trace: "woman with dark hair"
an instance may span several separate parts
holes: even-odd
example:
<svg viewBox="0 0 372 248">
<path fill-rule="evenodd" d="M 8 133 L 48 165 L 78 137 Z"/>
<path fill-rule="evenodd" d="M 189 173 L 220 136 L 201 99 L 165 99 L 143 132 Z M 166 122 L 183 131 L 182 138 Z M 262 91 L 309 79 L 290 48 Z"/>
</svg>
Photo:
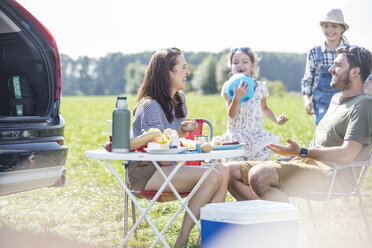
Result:
<svg viewBox="0 0 372 248">
<path fill-rule="evenodd" d="M 145 77 L 138 94 L 137 100 L 137 104 L 134 109 L 134 119 L 132 127 L 132 133 L 134 137 L 139 136 L 143 131 L 147 131 L 151 128 L 157 128 L 163 131 L 167 128 L 177 130 L 179 137 L 184 137 L 187 132 L 194 132 L 197 128 L 197 122 L 190 123 L 185 121 L 187 114 L 187 110 L 185 102 L 185 97 L 182 91 L 185 87 L 187 77 L 190 73 L 187 67 L 186 61 L 182 52 L 176 48 L 166 48 L 155 52 L 146 71 Z M 200 216 L 200 208 L 208 203 L 221 202 L 225 200 L 227 190 L 228 174 L 228 169 L 219 164 L 211 172 L 189 202 L 189 208 L 198 219 Z M 134 161 L 129 164 L 128 176 L 131 189 L 138 190 L 158 190 L 165 181 L 150 161 Z M 190 192 L 208 168 L 204 166 L 182 166 L 171 182 L 178 192 Z M 185 213 L 181 229 L 174 247 L 182 247 L 187 244 L 188 238 L 194 223 L 188 214 Z M 162 169 L 166 175 L 169 175 L 175 167 L 170 162 L 160 163 Z M 164 192 L 171 192 L 170 188 L 166 188 Z"/>
</svg>

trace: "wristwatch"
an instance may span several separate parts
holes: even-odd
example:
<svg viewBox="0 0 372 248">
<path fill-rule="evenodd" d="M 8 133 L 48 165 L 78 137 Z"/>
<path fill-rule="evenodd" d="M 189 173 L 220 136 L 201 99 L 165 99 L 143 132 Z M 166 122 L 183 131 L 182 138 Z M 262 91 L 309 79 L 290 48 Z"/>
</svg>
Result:
<svg viewBox="0 0 372 248">
<path fill-rule="evenodd" d="M 308 150 L 309 149 L 305 148 L 302 147 L 300 151 L 299 157 L 300 156 L 302 158 L 306 158 L 307 156 Z"/>
</svg>

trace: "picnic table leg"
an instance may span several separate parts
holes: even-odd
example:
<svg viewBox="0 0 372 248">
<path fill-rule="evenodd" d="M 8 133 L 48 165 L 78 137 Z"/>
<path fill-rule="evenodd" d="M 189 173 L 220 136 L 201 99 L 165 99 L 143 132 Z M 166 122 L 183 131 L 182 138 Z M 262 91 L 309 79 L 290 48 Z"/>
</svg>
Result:
<svg viewBox="0 0 372 248">
<path fill-rule="evenodd" d="M 151 219 L 148 218 L 147 214 L 150 208 L 151 208 L 150 204 L 153 204 L 160 195 L 165 188 L 166 185 L 162 185 L 165 187 L 161 187 L 161 188 L 150 203 L 148 207 L 147 207 L 144 212 L 143 210 L 138 202 L 136 201 L 134 196 L 113 167 L 109 161 L 110 160 L 106 160 L 106 163 L 108 167 L 114 175 L 122 187 L 132 200 L 136 206 L 142 214 L 138 220 L 133 226 L 130 230 L 126 237 L 124 239 L 119 246 L 119 247 L 123 247 L 125 246 L 127 241 L 144 217 L 148 223 L 154 231 L 155 233 L 166 247 L 170 247 L 169 246 L 162 236 L 161 237 L 160 233 L 156 227 L 151 220 Z"/>
<path fill-rule="evenodd" d="M 190 200 L 195 193 L 199 188 L 211 171 L 215 166 L 218 160 L 214 160 L 209 166 L 210 167 L 203 175 L 199 180 L 197 184 L 194 187 L 184 202 L 182 200 L 178 193 L 172 184 L 169 181 L 169 186 L 181 204 L 181 206 L 173 216 L 165 228 L 161 231 L 161 235 L 163 235 L 168 229 L 183 209 L 190 210 L 188 211 L 187 211 L 192 219 L 195 223 L 199 230 L 201 229 L 201 226 L 199 222 L 188 207 L 187 205 Z M 157 238 L 150 248 L 155 247 L 155 246 L 159 240 L 159 238 Z M 163 172 L 164 176 L 162 175 L 166 180 L 166 176 Z"/>
</svg>

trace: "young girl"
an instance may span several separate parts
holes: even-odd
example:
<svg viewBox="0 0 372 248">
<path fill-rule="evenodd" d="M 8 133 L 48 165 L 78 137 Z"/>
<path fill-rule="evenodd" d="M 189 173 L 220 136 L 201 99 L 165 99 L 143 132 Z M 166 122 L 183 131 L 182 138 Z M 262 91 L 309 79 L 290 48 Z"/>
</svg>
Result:
<svg viewBox="0 0 372 248">
<path fill-rule="evenodd" d="M 267 106 L 266 97 L 269 95 L 266 83 L 255 80 L 255 92 L 252 98 L 248 101 L 240 103 L 241 98 L 245 95 L 249 85 L 242 82 L 234 87 L 234 95 L 231 100 L 227 92 L 228 82 L 225 82 L 222 88 L 221 95 L 225 98 L 228 115 L 228 125 L 227 132 L 221 136 L 221 141 L 226 142 L 237 141 L 246 143 L 245 150 L 245 157 L 237 158 L 240 160 L 249 160 L 247 161 L 258 160 L 262 161 L 270 159 L 271 152 L 265 146 L 270 143 L 278 143 L 279 139 L 271 133 L 264 130 L 264 126 L 263 115 L 280 125 L 284 124 L 288 119 L 285 115 L 276 116 L 271 109 Z M 254 80 L 258 78 L 257 58 L 254 52 L 248 47 L 234 48 L 230 49 L 228 64 L 232 74 L 243 73 L 249 76 Z"/>
<path fill-rule="evenodd" d="M 349 43 L 343 34 L 349 27 L 344 21 L 343 15 L 341 9 L 332 9 L 327 13 L 326 17 L 320 20 L 320 25 L 323 33 L 326 39 L 323 45 L 312 48 L 308 53 L 304 77 L 301 82 L 302 92 L 306 113 L 310 115 L 315 114 L 315 124 L 317 125 L 327 111 L 331 99 L 335 93 L 340 92 L 337 90 L 332 88 L 330 84 L 332 77 L 328 70 L 333 64 L 333 62 L 337 55 L 335 50 L 339 47 L 344 46 Z"/>
</svg>

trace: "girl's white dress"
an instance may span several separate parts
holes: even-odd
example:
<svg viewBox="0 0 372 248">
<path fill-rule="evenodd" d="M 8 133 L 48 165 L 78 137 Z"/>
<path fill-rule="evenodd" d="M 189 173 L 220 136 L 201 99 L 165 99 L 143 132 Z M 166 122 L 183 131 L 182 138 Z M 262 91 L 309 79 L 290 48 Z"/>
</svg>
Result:
<svg viewBox="0 0 372 248">
<path fill-rule="evenodd" d="M 237 158 L 233 160 L 259 161 L 270 160 L 271 151 L 265 146 L 270 143 L 278 143 L 279 139 L 274 135 L 264 129 L 263 114 L 261 108 L 261 101 L 263 97 L 270 96 L 265 82 L 256 81 L 257 85 L 254 96 L 248 101 L 239 104 L 239 110 L 237 116 L 233 118 L 228 117 L 227 130 L 221 137 L 221 142 L 226 142 L 237 141 L 247 143 L 243 148 L 245 152 L 245 157 Z M 221 94 L 227 91 L 227 82 L 225 82 L 222 88 Z"/>
</svg>

